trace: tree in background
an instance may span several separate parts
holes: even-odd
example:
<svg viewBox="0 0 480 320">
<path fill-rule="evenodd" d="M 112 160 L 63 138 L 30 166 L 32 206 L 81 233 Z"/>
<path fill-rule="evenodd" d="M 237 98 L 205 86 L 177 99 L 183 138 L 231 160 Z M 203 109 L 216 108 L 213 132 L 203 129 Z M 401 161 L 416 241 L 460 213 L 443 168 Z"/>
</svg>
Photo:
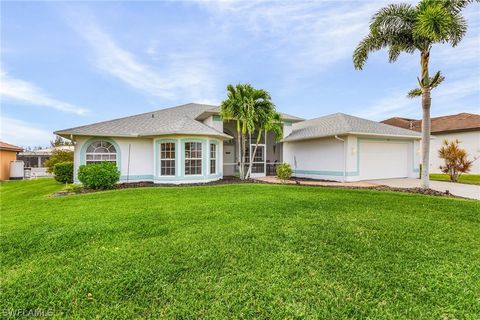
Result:
<svg viewBox="0 0 480 320">
<path fill-rule="evenodd" d="M 444 160 L 445 165 L 440 166 L 440 170 L 444 173 L 448 174 L 451 182 L 457 182 L 459 176 L 463 173 L 468 173 L 471 169 L 471 167 L 475 159 L 473 160 L 468 160 L 468 156 L 465 150 L 459 147 L 460 141 L 457 139 L 449 142 L 446 138 L 438 152 L 439 157 Z"/>
<path fill-rule="evenodd" d="M 239 159 L 239 177 L 243 180 L 249 178 L 252 170 L 252 161 L 262 137 L 269 130 L 275 132 L 277 137 L 281 136 L 281 120 L 280 116 L 276 111 L 275 107 L 268 92 L 262 89 L 257 89 L 249 84 L 238 84 L 234 86 L 230 84 L 227 87 L 227 97 L 221 104 L 221 115 L 224 120 L 228 120 L 235 121 L 237 133 L 237 144 Z M 248 168 L 246 168 L 245 159 L 245 152 L 247 147 L 247 139 L 250 145 L 251 138 L 257 131 L 256 143 L 254 151 L 250 153 Z"/>
<path fill-rule="evenodd" d="M 52 148 L 58 147 L 61 146 L 73 146 L 73 142 L 57 135 L 56 135 L 54 140 L 50 141 L 50 144 Z"/>
<path fill-rule="evenodd" d="M 405 3 L 391 4 L 379 10 L 373 17 L 370 24 L 370 32 L 358 45 L 353 54 L 353 61 L 356 69 L 362 69 L 370 53 L 388 47 L 389 62 L 395 62 L 402 52 L 413 54 L 417 51 L 420 55 L 421 77 L 417 78 L 419 87 L 409 92 L 408 97 L 422 96 L 422 187 L 429 188 L 429 157 L 431 125 L 430 114 L 431 99 L 430 94 L 431 90 L 437 87 L 444 79 L 439 70 L 431 77 L 429 71 L 429 62 L 431 49 L 434 44 L 448 43 L 454 47 L 460 42 L 467 30 L 467 23 L 460 11 L 470 3 L 478 0 L 422 0 L 415 6 Z"/>
</svg>

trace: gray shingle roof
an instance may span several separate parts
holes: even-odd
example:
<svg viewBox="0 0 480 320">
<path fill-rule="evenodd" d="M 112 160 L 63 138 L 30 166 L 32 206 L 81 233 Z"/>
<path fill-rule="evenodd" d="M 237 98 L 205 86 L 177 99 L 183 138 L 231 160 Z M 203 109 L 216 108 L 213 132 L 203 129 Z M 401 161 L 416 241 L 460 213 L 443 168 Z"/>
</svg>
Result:
<svg viewBox="0 0 480 320">
<path fill-rule="evenodd" d="M 56 131 L 55 134 L 67 136 L 69 135 L 118 136 L 130 137 L 175 134 L 205 135 L 231 138 L 231 137 L 206 125 L 199 121 L 195 120 L 197 116 L 206 111 L 216 107 L 217 106 L 191 103 L 183 105 L 117 119 Z"/>
<path fill-rule="evenodd" d="M 207 110 L 201 114 L 197 116 L 197 119 L 202 120 L 206 118 L 211 115 L 216 114 L 220 114 L 220 107 L 215 107 L 212 109 Z M 288 114 L 280 112 L 279 112 L 281 116 L 282 119 L 287 121 L 294 122 L 298 122 L 306 120 L 302 118 L 301 118 Z"/>
<path fill-rule="evenodd" d="M 381 123 L 341 113 L 333 114 L 313 119 L 293 124 L 292 133 L 281 141 L 294 141 L 318 138 L 327 137 L 338 135 L 353 134 L 396 136 L 403 137 L 420 138 L 420 134 L 414 131 L 396 127 Z"/>
<path fill-rule="evenodd" d="M 200 121 L 206 118 L 210 115 L 219 114 L 220 110 L 218 106 L 202 104 L 190 103 L 183 105 L 159 110 L 107 121 L 100 122 L 88 125 L 60 130 L 54 133 L 62 136 L 69 137 L 70 135 L 101 136 L 132 137 L 177 134 L 205 135 L 222 137 L 230 139 L 230 136 L 218 131 L 211 127 L 204 124 Z M 283 119 L 294 122 L 304 120 L 287 114 L 282 114 Z"/>
</svg>

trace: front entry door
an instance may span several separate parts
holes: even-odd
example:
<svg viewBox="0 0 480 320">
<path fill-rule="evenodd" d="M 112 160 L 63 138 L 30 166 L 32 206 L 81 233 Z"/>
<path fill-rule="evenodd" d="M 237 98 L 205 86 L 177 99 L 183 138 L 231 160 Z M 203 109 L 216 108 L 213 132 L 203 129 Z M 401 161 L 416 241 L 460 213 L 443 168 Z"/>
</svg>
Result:
<svg viewBox="0 0 480 320">
<path fill-rule="evenodd" d="M 235 150 L 235 146 L 233 145 L 224 145 L 223 148 L 223 175 L 226 176 L 234 176 L 235 174 L 235 165 L 236 167 L 235 158 L 235 153 L 234 155 Z"/>
</svg>

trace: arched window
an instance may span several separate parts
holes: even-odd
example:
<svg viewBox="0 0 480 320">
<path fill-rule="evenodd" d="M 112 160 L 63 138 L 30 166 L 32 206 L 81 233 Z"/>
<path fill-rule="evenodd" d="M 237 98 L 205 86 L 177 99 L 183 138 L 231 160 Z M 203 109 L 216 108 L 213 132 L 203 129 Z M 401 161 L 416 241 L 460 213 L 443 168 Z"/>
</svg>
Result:
<svg viewBox="0 0 480 320">
<path fill-rule="evenodd" d="M 96 141 L 91 143 L 88 147 L 86 151 L 86 164 L 97 163 L 104 161 L 112 162 L 116 163 L 117 159 L 117 151 L 114 146 L 110 142 L 104 141 Z"/>
</svg>

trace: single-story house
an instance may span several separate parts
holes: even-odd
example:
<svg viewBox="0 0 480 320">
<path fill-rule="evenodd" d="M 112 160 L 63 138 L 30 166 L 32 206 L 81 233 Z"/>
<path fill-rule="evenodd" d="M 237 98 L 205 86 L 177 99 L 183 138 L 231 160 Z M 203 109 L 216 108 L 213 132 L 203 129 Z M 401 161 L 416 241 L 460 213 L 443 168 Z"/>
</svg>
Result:
<svg viewBox="0 0 480 320">
<path fill-rule="evenodd" d="M 470 174 L 480 174 L 480 115 L 469 113 L 460 113 L 458 114 L 431 118 L 431 134 L 433 138 L 430 143 L 430 171 L 434 173 L 441 173 L 439 167 L 444 164 L 444 161 L 438 157 L 438 151 L 446 138 L 449 141 L 457 139 L 461 142 L 460 146 L 467 151 L 469 160 L 478 159 L 474 161 Z M 422 120 L 394 117 L 382 121 L 382 123 L 416 131 L 421 133 Z"/>
<path fill-rule="evenodd" d="M 10 177 L 10 162 L 16 160 L 17 155 L 16 154 L 24 150 L 22 148 L 2 141 L 0 141 L 0 180 L 8 180 Z"/>
<path fill-rule="evenodd" d="M 158 183 L 193 183 L 214 181 L 226 176 L 234 176 L 238 171 L 239 158 L 237 150 L 238 141 L 234 122 L 222 120 L 218 106 L 191 103 L 175 107 L 58 131 L 54 133 L 75 142 L 75 182 L 79 165 L 107 161 L 115 162 L 120 170 L 122 182 L 151 181 Z M 277 141 L 271 131 L 262 140 L 253 160 L 252 177 L 264 176 L 275 171 L 275 165 L 286 161 L 295 168 L 297 176 L 337 180 L 357 181 L 363 179 L 376 179 L 418 176 L 418 142 L 420 135 L 416 132 L 342 114 L 336 114 L 307 121 L 289 114 L 282 114 L 284 131 L 283 140 Z M 246 153 L 252 153 L 257 135 L 252 135 L 251 143 L 247 144 Z"/>
<path fill-rule="evenodd" d="M 45 166 L 45 162 L 51 157 L 54 150 L 74 151 L 74 146 L 58 146 L 56 147 L 39 149 L 29 150 L 25 150 L 17 155 L 17 159 L 24 161 L 24 168 L 30 170 L 31 177 L 45 177 L 52 176 L 52 174 L 47 172 L 47 168 Z"/>
</svg>

